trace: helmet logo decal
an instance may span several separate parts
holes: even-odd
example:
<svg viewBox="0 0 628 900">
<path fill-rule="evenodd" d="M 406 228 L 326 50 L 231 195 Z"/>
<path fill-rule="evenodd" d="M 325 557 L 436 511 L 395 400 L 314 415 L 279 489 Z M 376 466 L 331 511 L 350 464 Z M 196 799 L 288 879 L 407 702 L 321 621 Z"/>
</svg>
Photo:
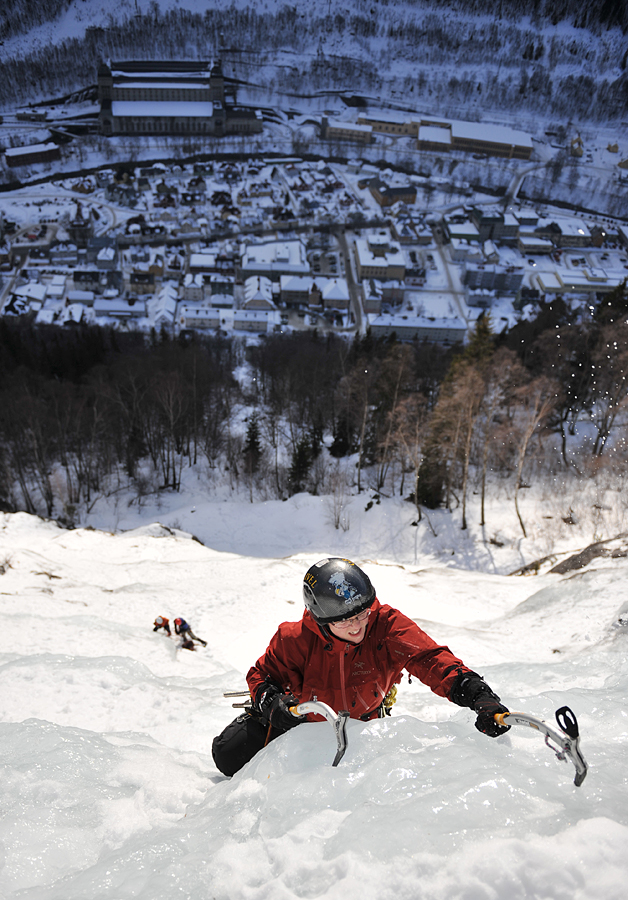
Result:
<svg viewBox="0 0 628 900">
<path fill-rule="evenodd" d="M 346 580 L 343 572 L 336 572 L 329 579 L 329 583 L 334 587 L 336 595 L 343 598 L 346 604 L 351 604 L 359 595 L 359 591 Z"/>
</svg>

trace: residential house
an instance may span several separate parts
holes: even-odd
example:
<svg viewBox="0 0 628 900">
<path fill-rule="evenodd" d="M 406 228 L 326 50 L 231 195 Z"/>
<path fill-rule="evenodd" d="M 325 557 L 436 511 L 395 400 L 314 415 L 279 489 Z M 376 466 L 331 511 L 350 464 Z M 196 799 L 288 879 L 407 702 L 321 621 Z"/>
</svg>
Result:
<svg viewBox="0 0 628 900">
<path fill-rule="evenodd" d="M 252 276 L 244 281 L 244 301 L 243 308 L 249 310 L 267 310 L 276 309 L 273 297 L 273 287 L 270 279 L 262 276 Z"/>
<path fill-rule="evenodd" d="M 467 264 L 463 273 L 462 281 L 465 286 L 472 290 L 483 289 L 497 292 L 501 294 L 514 294 L 519 290 L 524 276 L 523 267 L 508 266 L 504 267 L 488 264 Z"/>
<path fill-rule="evenodd" d="M 198 302 L 202 302 L 204 298 L 204 282 L 202 274 L 197 274 L 189 273 L 185 275 L 183 285 L 183 298 L 186 303 Z"/>
<path fill-rule="evenodd" d="M 177 286 L 171 282 L 167 282 L 161 288 L 156 296 L 151 302 L 149 308 L 149 312 L 155 328 L 158 331 L 165 330 L 169 332 L 173 332 L 175 324 L 177 311 L 178 297 Z"/>
<path fill-rule="evenodd" d="M 154 273 L 146 271 L 131 271 L 129 278 L 129 292 L 136 294 L 151 294 L 155 292 L 156 282 Z"/>
<path fill-rule="evenodd" d="M 279 281 L 282 275 L 309 275 L 310 268 L 306 256 L 305 244 L 300 240 L 288 240 L 286 241 L 270 241 L 254 244 L 246 244 L 241 257 L 240 270 L 243 279 L 255 275 L 265 276 L 275 281 Z"/>
<path fill-rule="evenodd" d="M 357 270 L 359 281 L 367 278 L 403 280 L 405 275 L 405 257 L 401 250 L 393 241 L 388 232 L 382 231 L 376 233 L 372 233 L 365 237 L 356 238 L 354 247 Z"/>
<path fill-rule="evenodd" d="M 374 198 L 381 207 L 390 207 L 399 202 L 413 205 L 416 201 L 417 188 L 413 185 L 391 186 L 379 178 L 374 178 L 369 181 L 368 187 L 370 192 Z"/>
<path fill-rule="evenodd" d="M 141 299 L 132 297 L 127 299 L 119 297 L 112 298 L 108 297 L 98 297 L 94 299 L 94 313 L 96 317 L 120 318 L 125 319 L 133 319 L 146 317 L 146 302 Z"/>
<path fill-rule="evenodd" d="M 369 326 L 373 337 L 389 337 L 394 334 L 399 341 L 425 341 L 450 345 L 462 342 L 467 332 L 467 324 L 461 318 L 435 318 L 409 315 L 389 314 L 369 317 Z"/>
<path fill-rule="evenodd" d="M 222 311 L 214 308 L 204 306 L 200 307 L 195 307 L 187 305 L 182 305 L 179 311 L 178 319 L 181 329 L 188 330 L 215 328 L 219 328 L 221 324 L 221 319 Z"/>
<path fill-rule="evenodd" d="M 278 310 L 241 309 L 243 310 L 233 310 L 233 327 L 234 331 L 257 333 L 268 333 L 280 327 L 280 315 Z"/>
</svg>

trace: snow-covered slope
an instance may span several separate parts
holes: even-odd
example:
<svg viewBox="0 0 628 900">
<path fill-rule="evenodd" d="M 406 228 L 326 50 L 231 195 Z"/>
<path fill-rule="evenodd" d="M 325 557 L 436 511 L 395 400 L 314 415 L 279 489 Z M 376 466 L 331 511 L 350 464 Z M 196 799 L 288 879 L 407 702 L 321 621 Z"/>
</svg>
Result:
<svg viewBox="0 0 628 900">
<path fill-rule="evenodd" d="M 348 750 L 338 768 L 331 768 L 336 743 L 327 723 L 301 726 L 269 746 L 231 781 L 222 777 L 211 762 L 211 740 L 235 715 L 222 692 L 243 687 L 246 670 L 264 648 L 278 621 L 301 616 L 301 578 L 310 562 L 334 550 L 334 530 L 312 542 L 310 552 L 284 558 L 250 557 L 207 548 L 185 534 L 154 525 L 117 535 L 90 530 L 67 531 L 22 513 L 0 518 L 0 695 L 0 752 L 3 762 L 0 832 L 0 895 L 8 900 L 144 900 L 268 898 L 413 898 L 463 900 L 619 900 L 625 896 L 628 836 L 625 695 L 628 687 L 625 560 L 604 560 L 601 569 L 523 579 L 462 572 L 424 560 L 413 566 L 361 559 L 382 598 L 402 609 L 486 676 L 509 705 L 552 721 L 555 708 L 568 703 L 578 716 L 590 772 L 581 789 L 573 786 L 574 767 L 557 761 L 538 734 L 521 728 L 494 742 L 475 731 L 471 714 L 404 680 L 392 718 L 367 724 L 350 721 Z M 184 616 L 209 646 L 194 653 L 178 650 L 173 640 L 152 631 L 152 620 L 159 614 Z"/>
</svg>

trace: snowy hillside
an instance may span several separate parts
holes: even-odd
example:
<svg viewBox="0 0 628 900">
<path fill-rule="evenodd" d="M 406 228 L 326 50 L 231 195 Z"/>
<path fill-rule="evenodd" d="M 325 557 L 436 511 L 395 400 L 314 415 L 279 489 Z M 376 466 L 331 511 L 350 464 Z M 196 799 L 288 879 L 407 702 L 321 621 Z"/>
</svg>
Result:
<svg viewBox="0 0 628 900">
<path fill-rule="evenodd" d="M 240 102 L 308 112 L 308 99 L 328 95 L 327 105 L 333 105 L 333 96 L 346 92 L 401 109 L 418 109 L 439 116 L 496 118 L 533 132 L 539 125 L 539 117 L 556 127 L 590 121 L 617 126 L 625 118 L 626 16 L 621 4 L 607 3 L 600 9 L 565 0 L 560 5 L 527 1 L 500 4 L 498 16 L 491 0 L 423 0 L 353 0 L 332 6 L 329 2 L 267 0 L 253 5 L 240 0 L 118 0 L 104 5 L 96 0 L 54 0 L 46 14 L 38 4 L 8 0 L 5 22 L 0 24 L 3 54 L 0 60 L 0 107 L 8 111 L 15 105 L 59 96 L 94 85 L 98 66 L 103 59 L 164 59 L 221 57 L 226 75 L 240 84 Z"/>
<path fill-rule="evenodd" d="M 328 723 L 303 725 L 270 745 L 230 781 L 217 773 L 210 755 L 211 740 L 235 715 L 222 692 L 243 687 L 246 670 L 262 651 L 279 621 L 301 616 L 301 579 L 309 564 L 336 549 L 337 532 L 320 527 L 294 539 L 309 552 L 277 558 L 220 552 L 154 523 L 119 535 L 91 530 L 68 531 L 23 513 L 0 517 L 0 693 L 0 753 L 3 758 L 0 895 L 8 900 L 136 900 L 302 898 L 466 900 L 619 900 L 624 897 L 628 866 L 628 802 L 625 772 L 628 614 L 627 561 L 607 558 L 575 573 L 518 578 L 459 571 L 420 556 L 416 564 L 396 563 L 365 536 L 360 559 L 383 600 L 400 608 L 487 678 L 510 707 L 541 716 L 553 725 L 553 710 L 567 703 L 578 716 L 589 774 L 581 788 L 574 787 L 572 764 L 559 762 L 535 732 L 519 728 L 494 741 L 473 729 L 473 715 L 404 680 L 391 718 L 366 724 L 350 721 L 346 756 L 334 770 L 335 741 Z M 194 653 L 178 650 L 173 640 L 151 630 L 157 614 L 185 617 L 209 646 Z M 276 504 L 264 525 L 287 548 L 291 504 Z"/>
</svg>

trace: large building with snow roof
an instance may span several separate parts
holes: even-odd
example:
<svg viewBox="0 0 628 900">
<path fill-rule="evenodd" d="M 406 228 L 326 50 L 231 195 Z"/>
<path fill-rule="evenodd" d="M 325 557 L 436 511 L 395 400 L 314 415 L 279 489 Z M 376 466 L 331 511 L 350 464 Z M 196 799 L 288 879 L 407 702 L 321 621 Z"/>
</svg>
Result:
<svg viewBox="0 0 628 900">
<path fill-rule="evenodd" d="M 307 275 L 311 271 L 306 256 L 305 246 L 301 240 L 295 239 L 282 241 L 271 240 L 254 244 L 246 244 L 242 253 L 240 269 L 242 277 L 246 278 L 253 275 L 263 275 L 268 277 L 272 280 L 279 281 L 281 275 Z"/>
<path fill-rule="evenodd" d="M 399 136 L 412 136 L 418 138 L 418 149 L 437 152 L 453 150 L 519 159 L 529 159 L 533 149 L 532 139 L 529 134 L 505 126 L 436 118 L 385 110 L 375 110 L 358 116 L 357 124 L 372 127 L 372 132 Z"/>
<path fill-rule="evenodd" d="M 207 61 L 111 61 L 101 64 L 98 70 L 98 95 L 101 108 L 99 119 L 101 132 L 106 135 L 155 135 L 159 134 L 217 136 L 230 134 L 260 133 L 262 129 L 262 116 L 253 110 L 236 106 L 226 100 L 224 78 L 220 62 L 213 65 Z"/>
</svg>

